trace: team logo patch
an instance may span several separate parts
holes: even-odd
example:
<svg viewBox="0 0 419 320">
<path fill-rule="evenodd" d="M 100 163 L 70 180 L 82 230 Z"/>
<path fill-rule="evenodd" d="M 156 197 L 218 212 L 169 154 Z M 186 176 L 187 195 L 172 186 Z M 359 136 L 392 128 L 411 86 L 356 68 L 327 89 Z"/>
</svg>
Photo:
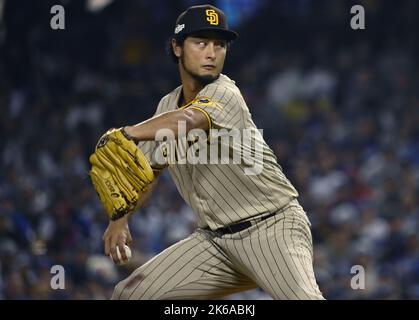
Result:
<svg viewBox="0 0 419 320">
<path fill-rule="evenodd" d="M 207 9 L 206 11 L 207 21 L 212 25 L 218 25 L 219 23 L 219 19 L 218 14 L 215 10 L 211 9 Z"/>
<path fill-rule="evenodd" d="M 193 102 L 202 106 L 214 106 L 214 102 L 208 98 L 206 97 L 201 97 L 199 98 L 198 98 Z"/>
<path fill-rule="evenodd" d="M 223 109 L 219 104 L 207 97 L 199 97 L 201 98 L 197 98 L 192 104 L 197 104 L 200 106 L 204 106 L 213 107 L 217 108 L 221 110 Z"/>
</svg>

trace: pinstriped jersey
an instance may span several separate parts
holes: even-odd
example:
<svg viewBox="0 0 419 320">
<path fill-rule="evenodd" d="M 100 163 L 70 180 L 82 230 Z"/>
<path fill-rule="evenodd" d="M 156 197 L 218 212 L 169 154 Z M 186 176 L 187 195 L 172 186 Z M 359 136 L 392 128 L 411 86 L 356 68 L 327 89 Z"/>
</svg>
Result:
<svg viewBox="0 0 419 320">
<path fill-rule="evenodd" d="M 210 129 L 207 137 L 197 135 L 182 144 L 188 137 L 179 137 L 175 148 L 169 147 L 170 141 L 160 142 L 152 141 L 140 142 L 139 146 L 149 160 L 154 169 L 159 170 L 167 167 L 182 197 L 192 208 L 198 217 L 198 226 L 202 227 L 209 226 L 212 230 L 255 217 L 277 211 L 299 195 L 283 173 L 273 152 L 265 142 L 261 133 L 257 129 L 240 91 L 233 81 L 221 73 L 218 79 L 204 87 L 197 95 L 195 99 L 183 108 L 196 108 L 206 115 L 210 125 Z M 180 86 L 161 99 L 155 115 L 178 109 L 178 103 L 182 90 Z"/>
</svg>

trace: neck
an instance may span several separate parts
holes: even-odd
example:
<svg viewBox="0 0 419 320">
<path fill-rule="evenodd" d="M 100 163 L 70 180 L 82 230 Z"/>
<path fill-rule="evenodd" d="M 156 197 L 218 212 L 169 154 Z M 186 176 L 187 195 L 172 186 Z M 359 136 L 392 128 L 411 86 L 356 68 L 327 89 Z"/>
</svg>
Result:
<svg viewBox="0 0 419 320">
<path fill-rule="evenodd" d="M 198 81 L 192 76 L 187 72 L 184 69 L 180 64 L 179 68 L 180 72 L 180 76 L 182 84 L 183 96 L 183 103 L 181 104 L 186 104 L 193 100 L 195 98 L 199 91 L 203 89 L 204 85 Z"/>
</svg>

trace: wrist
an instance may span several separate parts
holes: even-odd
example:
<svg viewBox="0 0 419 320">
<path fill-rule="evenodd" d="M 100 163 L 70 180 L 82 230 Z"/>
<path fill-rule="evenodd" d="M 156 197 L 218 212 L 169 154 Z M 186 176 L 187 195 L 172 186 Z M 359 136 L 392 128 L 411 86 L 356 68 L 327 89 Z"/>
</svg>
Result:
<svg viewBox="0 0 419 320">
<path fill-rule="evenodd" d="M 128 223 L 128 219 L 130 214 L 128 213 L 127 213 L 121 217 L 115 219 L 111 219 L 110 222 L 112 224 L 119 225 L 123 224 Z"/>
</svg>

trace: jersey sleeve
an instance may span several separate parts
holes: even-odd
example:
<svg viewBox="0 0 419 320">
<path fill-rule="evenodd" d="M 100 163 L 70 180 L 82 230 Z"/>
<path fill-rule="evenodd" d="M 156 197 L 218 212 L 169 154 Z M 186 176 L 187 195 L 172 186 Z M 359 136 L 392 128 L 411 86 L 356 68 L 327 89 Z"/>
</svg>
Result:
<svg viewBox="0 0 419 320">
<path fill-rule="evenodd" d="M 168 166 L 167 161 L 165 158 L 162 146 L 160 142 L 156 141 L 140 141 L 138 144 L 138 148 L 142 151 L 149 163 L 153 170 L 158 171 L 162 170 Z M 157 107 L 155 114 L 152 116 L 154 117 L 164 112 L 164 106 L 168 97 L 167 96 L 162 99 Z"/>
<path fill-rule="evenodd" d="M 223 87 L 219 85 L 209 86 L 209 88 L 198 95 L 196 99 L 187 107 L 197 109 L 204 112 L 210 124 L 210 128 L 215 129 L 243 129 L 245 125 L 244 117 L 245 118 L 246 111 L 244 107 L 244 101 L 240 93 L 227 87 Z"/>
</svg>

